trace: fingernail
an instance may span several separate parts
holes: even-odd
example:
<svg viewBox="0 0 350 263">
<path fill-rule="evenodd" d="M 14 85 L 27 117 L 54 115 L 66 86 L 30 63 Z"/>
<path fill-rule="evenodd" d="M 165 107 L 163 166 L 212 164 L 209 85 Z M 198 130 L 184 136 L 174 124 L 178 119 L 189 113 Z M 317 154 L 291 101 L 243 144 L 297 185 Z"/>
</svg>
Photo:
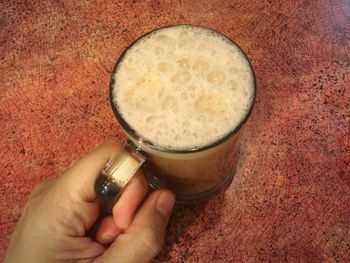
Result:
<svg viewBox="0 0 350 263">
<path fill-rule="evenodd" d="M 115 222 L 118 227 L 122 229 L 126 229 L 130 224 L 131 223 L 131 219 L 129 215 L 131 213 L 127 210 L 129 210 L 129 207 L 118 205 L 119 206 L 115 206 L 113 210 L 113 214 L 116 215 L 115 218 Z"/>
<path fill-rule="evenodd" d="M 116 237 L 114 237 L 107 235 L 102 238 L 103 242 L 103 244 L 108 244 L 113 242 L 115 238 Z"/>
<path fill-rule="evenodd" d="M 167 191 L 161 191 L 161 192 L 156 202 L 156 206 L 155 208 L 166 218 L 168 218 L 170 215 L 174 206 L 175 200 L 174 195 L 171 193 Z"/>
</svg>

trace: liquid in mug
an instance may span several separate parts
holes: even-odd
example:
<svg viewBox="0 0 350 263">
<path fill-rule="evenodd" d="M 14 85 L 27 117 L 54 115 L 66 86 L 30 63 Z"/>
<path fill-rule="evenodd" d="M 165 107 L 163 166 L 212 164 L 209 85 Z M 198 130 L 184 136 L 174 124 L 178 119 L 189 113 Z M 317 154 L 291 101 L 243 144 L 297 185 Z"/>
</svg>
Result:
<svg viewBox="0 0 350 263">
<path fill-rule="evenodd" d="M 253 72 L 248 60 L 239 47 L 224 36 L 207 28 L 194 26 L 173 26 L 157 30 L 141 38 L 128 48 L 117 66 L 114 77 L 114 85 L 112 89 L 112 101 L 119 114 L 129 126 L 137 135 L 163 151 L 194 151 L 207 148 L 228 137 L 247 117 L 252 107 L 255 94 L 255 84 Z M 226 140 L 223 144 L 208 151 L 199 151 L 197 155 L 193 154 L 183 158 L 173 158 L 160 154 L 151 158 L 150 163 L 151 168 L 157 173 L 176 194 L 187 196 L 212 190 L 223 182 L 229 173 L 233 173 L 237 162 L 237 135 Z"/>
</svg>

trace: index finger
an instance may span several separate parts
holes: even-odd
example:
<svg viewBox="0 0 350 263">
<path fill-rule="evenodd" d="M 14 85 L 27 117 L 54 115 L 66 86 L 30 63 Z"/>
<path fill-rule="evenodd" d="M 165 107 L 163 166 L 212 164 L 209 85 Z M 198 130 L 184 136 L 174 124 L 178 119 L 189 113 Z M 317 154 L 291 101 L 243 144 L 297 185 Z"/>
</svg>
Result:
<svg viewBox="0 0 350 263">
<path fill-rule="evenodd" d="M 116 153 L 121 150 L 121 145 L 118 143 L 113 141 L 109 141 L 99 146 L 94 150 L 77 161 L 65 174 L 61 179 L 60 183 L 64 185 L 66 193 L 67 193 L 76 200 L 80 201 L 91 202 L 96 201 L 96 194 L 94 188 L 95 182 L 107 162 L 111 160 Z"/>
</svg>

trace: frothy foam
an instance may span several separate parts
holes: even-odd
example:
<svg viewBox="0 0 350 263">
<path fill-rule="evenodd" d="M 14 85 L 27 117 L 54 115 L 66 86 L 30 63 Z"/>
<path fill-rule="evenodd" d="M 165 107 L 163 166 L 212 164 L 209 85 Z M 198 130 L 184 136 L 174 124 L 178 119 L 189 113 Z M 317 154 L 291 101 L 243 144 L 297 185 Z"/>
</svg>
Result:
<svg viewBox="0 0 350 263">
<path fill-rule="evenodd" d="M 114 77 L 115 83 L 113 90 L 113 101 L 124 120 L 140 135 L 154 144 L 169 149 L 183 149 L 200 148 L 218 141 L 237 127 L 247 114 L 252 104 L 254 89 L 253 75 L 249 63 L 238 47 L 221 35 L 208 29 L 192 26 L 175 26 L 158 30 L 140 39 L 127 50 L 117 69 Z"/>
</svg>

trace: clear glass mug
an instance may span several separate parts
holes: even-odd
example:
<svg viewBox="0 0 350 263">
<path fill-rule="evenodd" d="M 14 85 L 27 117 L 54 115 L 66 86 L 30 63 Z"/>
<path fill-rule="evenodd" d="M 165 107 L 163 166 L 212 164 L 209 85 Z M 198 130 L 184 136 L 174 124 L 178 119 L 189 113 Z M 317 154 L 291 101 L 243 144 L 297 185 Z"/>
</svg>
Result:
<svg viewBox="0 0 350 263">
<path fill-rule="evenodd" d="M 245 57 L 250 67 L 253 81 L 253 98 L 250 108 L 244 118 L 235 129 L 224 137 L 213 143 L 200 148 L 196 148 L 184 150 L 166 149 L 152 143 L 132 129 L 119 112 L 113 101 L 113 90 L 115 83 L 115 75 L 119 64 L 123 59 L 126 52 L 135 43 L 154 31 L 151 31 L 138 39 L 129 46 L 121 55 L 117 61 L 112 72 L 109 88 L 110 100 L 113 111 L 119 123 L 128 137 L 128 140 L 121 151 L 106 165 L 96 182 L 95 189 L 97 195 L 106 210 L 110 212 L 125 186 L 138 169 L 142 169 L 148 181 L 150 189 L 166 188 L 171 190 L 175 194 L 177 203 L 188 204 L 196 203 L 207 199 L 221 190 L 231 182 L 235 173 L 239 157 L 239 138 L 241 134 L 245 123 L 249 117 L 254 105 L 256 93 L 256 82 L 253 68 L 248 58 L 242 49 L 234 42 L 225 36 L 223 36 L 233 44 L 237 46 Z M 222 34 L 211 29 L 210 30 L 222 35 Z"/>
</svg>

